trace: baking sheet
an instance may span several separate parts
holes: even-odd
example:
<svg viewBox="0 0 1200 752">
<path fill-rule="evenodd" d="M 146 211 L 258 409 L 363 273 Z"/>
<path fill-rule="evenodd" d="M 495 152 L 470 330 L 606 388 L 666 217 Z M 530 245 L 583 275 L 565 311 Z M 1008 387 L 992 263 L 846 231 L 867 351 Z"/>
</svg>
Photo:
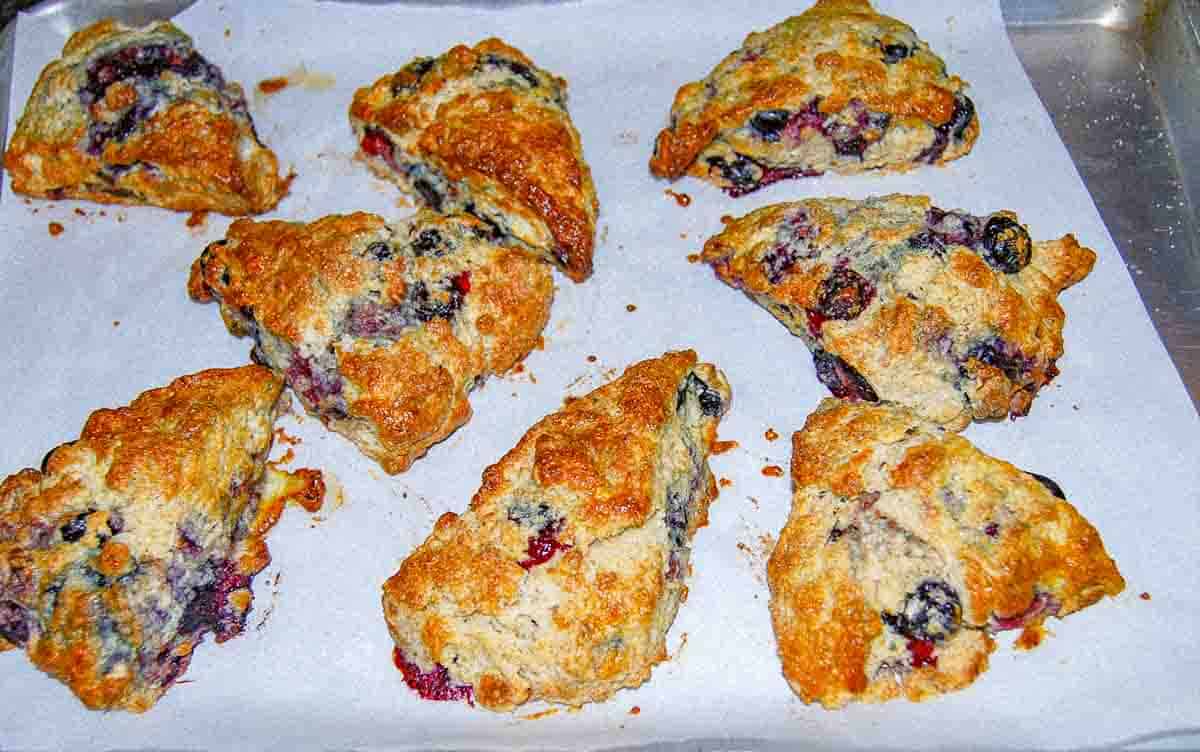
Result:
<svg viewBox="0 0 1200 752">
<path fill-rule="evenodd" d="M 988 2 L 946 10 L 935 0 L 876 3 L 908 20 L 972 87 L 985 131 L 972 154 L 948 167 L 894 176 L 831 177 L 782 183 L 736 201 L 690 179 L 671 187 L 694 197 L 680 208 L 645 167 L 677 85 L 702 76 L 744 36 L 800 10 L 791 4 L 597 2 L 490 10 L 291 3 L 199 3 L 177 19 L 205 54 L 250 91 L 258 80 L 305 70 L 304 83 L 249 102 L 262 138 L 300 175 L 274 217 L 310 220 L 329 212 L 364 209 L 400 217 L 398 193 L 357 164 L 345 111 L 354 90 L 412 58 L 498 34 L 570 82 L 570 107 L 596 180 L 602 208 L 595 277 L 581 286 L 561 278 L 544 350 L 531 353 L 523 373 L 492 380 L 472 397 L 475 418 L 404 475 L 390 478 L 312 418 L 285 419 L 284 430 L 302 439 L 294 465 L 323 467 L 342 490 L 314 520 L 292 509 L 270 537 L 274 564 L 257 579 L 247 634 L 221 646 L 205 643 L 181 683 L 145 716 L 91 713 L 16 652 L 0 657 L 0 746 L 6 748 L 601 747 L 701 739 L 704 746 L 867 747 L 1080 747 L 1200 726 L 1200 652 L 1194 649 L 1200 604 L 1196 585 L 1200 423 L 1098 215 L 1010 47 L 997 6 Z M 1068 316 L 1063 374 L 1040 395 L 1030 416 L 1013 423 L 972 426 L 966 435 L 986 450 L 1056 479 L 1099 530 L 1129 583 L 1126 594 L 1049 626 L 1056 635 L 1030 654 L 1000 648 L 989 670 L 968 690 L 920 705 L 902 702 L 830 712 L 800 704 L 780 676 L 766 605 L 764 555 L 791 502 L 788 479 L 762 476 L 765 464 L 788 465 L 789 436 L 823 395 L 803 345 L 768 315 L 685 258 L 720 228 L 719 218 L 778 201 L 823 195 L 864 196 L 893 191 L 929 193 L 939 205 L 972 210 L 1015 209 L 1040 239 L 1071 231 L 1101 256 L 1093 275 L 1062 297 Z M 538 417 L 610 378 L 634 360 L 688 345 L 725 370 L 736 396 L 720 433 L 741 447 L 711 461 L 715 473 L 731 480 L 696 539 L 695 574 L 667 644 L 671 656 L 644 686 L 582 710 L 529 719 L 541 706 L 510 715 L 417 700 L 390 664 L 390 644 L 378 605 L 379 587 L 443 511 L 464 509 L 484 467 L 499 458 Z M 250 343 L 228 336 L 214 307 L 191 304 L 183 290 L 189 264 L 230 222 L 214 214 L 198 229 L 163 210 L 24 201 L 6 189 L 1 207 L 0 311 L 9 327 L 0 468 L 36 467 L 47 448 L 75 437 L 91 409 L 120 404 L 185 372 L 245 363 Z M 24 16 L 18 25 L 10 119 L 16 118 L 41 67 L 62 47 L 66 30 Z M 784 437 L 771 443 L 762 434 L 771 426 Z"/>
</svg>

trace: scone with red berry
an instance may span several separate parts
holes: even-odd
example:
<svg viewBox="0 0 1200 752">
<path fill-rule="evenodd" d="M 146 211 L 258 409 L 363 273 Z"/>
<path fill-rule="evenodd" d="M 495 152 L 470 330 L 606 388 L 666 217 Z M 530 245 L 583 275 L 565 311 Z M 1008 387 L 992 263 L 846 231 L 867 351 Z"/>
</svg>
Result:
<svg viewBox="0 0 1200 752">
<path fill-rule="evenodd" d="M 427 699 L 477 700 L 491 710 L 509 710 L 533 700 L 573 705 L 604 700 L 621 688 L 638 686 L 648 679 L 653 665 L 665 659 L 665 638 L 686 591 L 693 534 L 704 524 L 717 488 L 707 463 L 719 421 L 730 403 L 730 389 L 719 371 L 685 350 L 631 366 L 620 378 L 570 403 L 535 424 L 511 451 L 484 472 L 482 485 L 463 514 L 443 514 L 429 537 L 384 585 L 383 611 L 395 645 L 395 659 L 407 684 Z"/>
<path fill-rule="evenodd" d="M 491 374 L 507 372 L 536 346 L 547 321 L 553 296 L 552 274 L 547 264 L 519 249 L 495 245 L 491 227 L 470 216 L 445 216 L 425 210 L 392 225 L 369 213 L 327 216 L 311 223 L 240 220 L 232 225 L 226 238 L 208 246 L 193 265 L 188 291 L 197 302 L 217 301 L 229 332 L 254 338 L 252 358 L 281 374 L 309 412 L 391 473 L 400 473 L 470 418 L 469 393 Z"/>
<path fill-rule="evenodd" d="M 785 678 L 803 701 L 835 708 L 852 701 L 878 702 L 904 696 L 914 701 L 965 687 L 986 669 L 997 631 L 1023 629 L 1017 645 L 1031 649 L 1044 637 L 1043 621 L 1051 616 L 1063 617 L 1123 591 L 1124 582 L 1095 529 L 1068 501 L 1054 481 L 984 454 L 964 439 L 890 403 L 866 404 L 826 399 L 793 438 L 792 469 L 794 496 L 791 513 L 768 564 L 771 615 Z"/>
<path fill-rule="evenodd" d="M 908 405 L 924 417 L 958 430 L 973 421 L 1025 415 L 1038 391 L 1059 373 L 1056 363 L 1063 354 L 1064 313 L 1057 295 L 1089 274 L 1097 256 L 1069 234 L 1057 240 L 1036 242 L 1011 211 L 980 215 L 934 207 L 928 197 L 896 194 L 859 201 L 825 198 L 770 205 L 733 221 L 705 244 L 702 256 L 721 280 L 742 291 L 774 315 L 810 348 L 818 378 L 837 397 L 862 401 L 890 400 Z"/>
<path fill-rule="evenodd" d="M 51 199 L 75 198 L 106 203 L 149 204 L 184 211 L 210 210 L 232 215 L 256 214 L 272 209 L 288 191 L 291 178 L 277 175 L 277 156 L 260 141 L 240 86 L 225 79 L 221 71 L 194 48 L 191 38 L 169 22 L 161 21 L 142 28 L 130 28 L 108 19 L 78 31 L 67 41 L 61 57 L 42 70 L 4 157 L 15 192 Z"/>
<path fill-rule="evenodd" d="M 669 126 L 658 135 L 650 167 L 653 174 L 674 180 L 687 173 L 715 184 L 736 197 L 782 179 L 819 175 L 828 171 L 846 174 L 874 171 L 902 171 L 926 164 L 941 165 L 967 154 L 980 133 L 979 117 L 962 80 L 948 72 L 943 61 L 902 21 L 877 13 L 866 0 L 818 0 L 810 9 L 765 31 L 752 33 L 704 79 L 680 87 L 671 109 Z"/>
<path fill-rule="evenodd" d="M 0 483 L 0 650 L 22 648 L 35 666 L 67 685 L 89 709 L 140 711 L 148 710 L 186 671 L 197 647 L 210 632 L 219 643 L 241 634 L 252 602 L 251 579 L 271 561 L 264 540 L 290 498 L 315 511 L 325 495 L 321 474 L 308 469 L 289 474 L 267 465 L 276 414 L 286 409 L 282 380 L 261 366 L 215 369 L 179 378 L 164 388 L 148 390 L 126 407 L 94 411 L 77 440 L 59 446 L 46 456 L 41 470 L 25 469 Z"/>
<path fill-rule="evenodd" d="M 524 53 L 492 37 L 472 47 L 457 45 L 437 58 L 421 57 L 355 93 L 349 118 L 369 168 L 435 211 L 473 214 L 494 229 L 498 239 L 523 245 L 558 265 L 576 283 L 591 275 L 598 201 L 579 137 L 567 110 L 566 81 L 536 66 Z"/>
</svg>

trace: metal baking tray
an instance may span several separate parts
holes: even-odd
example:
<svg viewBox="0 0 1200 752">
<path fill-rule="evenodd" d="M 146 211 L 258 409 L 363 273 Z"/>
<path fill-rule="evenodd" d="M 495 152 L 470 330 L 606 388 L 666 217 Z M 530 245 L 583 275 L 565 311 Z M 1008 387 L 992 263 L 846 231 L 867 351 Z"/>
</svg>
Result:
<svg viewBox="0 0 1200 752">
<path fill-rule="evenodd" d="M 1009 36 L 1037 92 L 1051 116 L 1126 263 L 1152 319 L 1196 405 L 1200 407 L 1200 222 L 1196 202 L 1200 201 L 1200 0 L 1001 0 Z M 11 13 L 19 6 L 31 6 L 27 12 L 56 16 L 69 31 L 103 17 L 115 16 L 133 24 L 176 15 L 193 0 L 55 0 L 51 2 L 0 0 L 0 11 Z M 0 36 L 0 141 L 6 142 L 15 23 L 8 22 Z M 1030 190 L 1038 190 L 1038 174 L 1032 164 L 1027 175 Z"/>
</svg>

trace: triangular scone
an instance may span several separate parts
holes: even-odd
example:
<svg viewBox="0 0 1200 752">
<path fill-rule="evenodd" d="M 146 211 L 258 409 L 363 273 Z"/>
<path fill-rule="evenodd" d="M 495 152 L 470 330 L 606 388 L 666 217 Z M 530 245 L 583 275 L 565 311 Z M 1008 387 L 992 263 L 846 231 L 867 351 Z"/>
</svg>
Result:
<svg viewBox="0 0 1200 752">
<path fill-rule="evenodd" d="M 705 244 L 702 257 L 724 282 L 743 291 L 777 318 L 811 349 L 818 377 L 835 396 L 864 401 L 889 400 L 909 405 L 924 417 L 958 430 L 972 421 L 1026 415 L 1038 390 L 1057 375 L 1056 360 L 1062 356 L 1065 314 L 1056 297 L 1089 273 L 1097 257 L 1069 235 L 1055 241 L 1034 242 L 1012 212 L 1002 211 L 985 216 L 937 209 L 928 197 L 895 195 L 864 200 L 816 199 L 767 206 L 731 222 Z"/>
<path fill-rule="evenodd" d="M 653 665 L 665 659 L 665 637 L 686 589 L 692 535 L 704 524 L 717 487 L 706 462 L 731 395 L 721 373 L 686 350 L 636 364 L 615 381 L 575 400 L 535 424 L 511 451 L 484 472 L 482 485 L 463 515 L 443 514 L 429 537 L 384 585 L 383 608 L 396 648 L 395 658 L 407 684 L 428 699 L 475 699 L 491 710 L 508 710 L 534 699 L 573 705 L 604 700 L 621 688 L 638 686 L 648 679 Z"/>
<path fill-rule="evenodd" d="M 589 168 L 584 159 L 580 139 L 566 109 L 566 81 L 537 67 L 522 52 L 493 37 L 471 48 L 459 45 L 437 58 L 422 57 L 356 92 L 349 117 L 363 155 L 371 169 L 436 211 L 470 213 L 491 224 L 499 237 L 526 245 L 556 263 L 576 283 L 591 275 L 598 204 Z"/>
<path fill-rule="evenodd" d="M 903 407 L 887 403 L 872 405 L 826 399 L 793 438 L 792 476 L 795 493 L 790 516 L 769 562 L 770 608 L 785 678 L 801 699 L 833 708 L 851 701 L 877 702 L 905 696 L 914 701 L 967 686 L 986 668 L 998 630 L 1024 629 L 1016 644 L 1028 648 L 1037 645 L 1044 634 L 1041 624 L 1051 614 L 1060 618 L 1122 591 L 1125 583 L 1094 529 L 1064 497 L 1056 483 L 984 454 L 961 437 L 922 420 Z"/>
<path fill-rule="evenodd" d="M 231 215 L 257 214 L 272 209 L 287 192 L 291 178 L 279 177 L 276 157 L 258 138 L 240 85 L 225 80 L 220 70 L 194 50 L 191 38 L 167 21 L 132 29 L 107 19 L 77 32 L 67 41 L 61 57 L 42 70 L 5 155 L 5 168 L 11 173 L 15 192 L 51 199 L 75 198 L 107 203 L 146 204 L 187 211 L 209 210 Z"/>
<path fill-rule="evenodd" d="M 264 536 L 278 519 L 285 501 L 292 499 L 315 511 L 325 492 L 320 473 L 305 469 L 289 475 L 264 465 L 271 448 L 274 418 L 285 406 L 282 381 L 260 365 L 210 371 L 178 378 L 167 387 L 144 392 L 127 407 L 94 411 L 78 439 L 47 454 L 41 471 L 25 469 L 0 483 L 0 650 L 22 647 L 36 666 L 66 684 L 88 708 L 146 711 L 185 673 L 195 649 L 210 631 L 219 643 L 240 634 L 251 606 L 251 579 L 270 562 Z"/>
<path fill-rule="evenodd" d="M 209 245 L 193 266 L 188 290 L 196 301 L 219 300 L 226 325 L 234 335 L 255 337 L 252 358 L 282 374 L 307 409 L 391 473 L 399 473 L 470 418 L 469 392 L 489 374 L 506 372 L 538 344 L 553 298 L 553 279 L 547 264 L 519 249 L 494 245 L 490 227 L 470 216 L 445 216 L 425 210 L 391 226 L 378 216 L 364 213 L 328 216 L 312 223 L 237 221 L 224 240 Z"/>
<path fill-rule="evenodd" d="M 782 179 L 817 175 L 829 171 L 846 174 L 874 170 L 899 172 L 923 164 L 943 164 L 969 152 L 980 131 L 979 119 L 962 80 L 948 74 L 942 60 L 904 22 L 876 13 L 866 0 L 818 0 L 812 8 L 765 31 L 750 34 L 739 49 L 727 56 L 705 79 L 681 86 L 671 107 L 670 125 L 659 134 L 650 166 L 654 175 L 674 179 L 687 173 L 714 183 L 736 197 Z"/>
</svg>

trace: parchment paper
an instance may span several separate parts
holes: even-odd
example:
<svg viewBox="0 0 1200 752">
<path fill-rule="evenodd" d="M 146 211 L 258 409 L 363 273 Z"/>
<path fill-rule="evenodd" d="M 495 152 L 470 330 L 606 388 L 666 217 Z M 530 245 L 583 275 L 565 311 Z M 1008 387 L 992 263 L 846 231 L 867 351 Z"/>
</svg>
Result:
<svg viewBox="0 0 1200 752">
<path fill-rule="evenodd" d="M 316 520 L 291 509 L 269 539 L 274 562 L 255 582 L 256 601 L 245 635 L 222 645 L 202 644 L 182 682 L 145 716 L 87 712 L 63 686 L 36 671 L 17 650 L 0 657 L 0 748 L 207 748 L 602 747 L 699 739 L 715 747 L 1081 747 L 1165 732 L 1179 744 L 1200 722 L 1200 650 L 1196 649 L 1200 423 L 1094 206 L 1010 47 L 996 3 L 878 0 L 880 10 L 903 16 L 969 82 L 984 128 L 973 154 L 941 170 L 784 182 L 736 201 L 690 178 L 670 187 L 693 196 L 691 207 L 679 207 L 645 166 L 677 86 L 704 75 L 746 35 L 804 9 L 795 3 L 635 2 L 609 0 L 491 10 L 209 0 L 176 19 L 207 56 L 251 92 L 259 80 L 306 70 L 305 83 L 250 101 L 260 134 L 299 175 L 274 217 L 310 220 L 327 213 L 365 209 L 396 217 L 408 213 L 395 191 L 356 162 L 346 111 L 354 89 L 412 59 L 497 34 L 570 82 L 570 106 L 594 174 L 602 207 L 595 277 L 580 286 L 561 278 L 544 350 L 529 355 L 524 373 L 494 379 L 472 397 L 475 418 L 403 475 L 391 478 L 312 418 L 289 418 L 282 427 L 302 440 L 292 466 L 320 466 L 340 485 Z M 787 468 L 791 435 L 824 395 L 803 344 L 752 302 L 685 258 L 721 227 L 719 218 L 778 201 L 825 195 L 865 196 L 895 191 L 929 193 L 938 205 L 982 213 L 1010 207 L 1043 239 L 1071 232 L 1100 255 L 1094 273 L 1062 298 L 1068 314 L 1062 372 L 1023 420 L 971 427 L 965 434 L 983 449 L 1057 480 L 1098 529 L 1129 583 L 1125 594 L 1049 626 L 1055 635 L 1036 651 L 1018 654 L 1005 643 L 972 688 L 921 705 L 902 701 L 830 712 L 798 702 L 781 677 L 768 617 L 763 561 L 790 505 L 790 480 L 761 474 L 768 463 Z M 697 537 L 690 594 L 669 635 L 670 660 L 658 666 L 648 684 L 603 703 L 532 720 L 536 705 L 511 716 L 416 698 L 393 667 L 379 603 L 380 586 L 444 511 L 464 509 L 485 466 L 497 460 L 535 420 L 619 373 L 629 362 L 687 346 L 725 370 L 736 396 L 720 434 L 741 447 L 711 460 L 716 475 L 730 480 Z M 246 363 L 250 343 L 227 335 L 215 307 L 192 304 L 184 293 L 188 267 L 207 242 L 221 238 L 230 220 L 213 215 L 198 229 L 165 210 L 23 200 L 6 189 L 1 209 L 0 318 L 5 324 L 0 469 L 36 466 L 50 447 L 76 437 L 88 414 L 197 369 Z M 18 116 L 40 68 L 59 52 L 67 32 L 54 21 L 22 17 L 18 29 L 11 117 Z"/>
</svg>

